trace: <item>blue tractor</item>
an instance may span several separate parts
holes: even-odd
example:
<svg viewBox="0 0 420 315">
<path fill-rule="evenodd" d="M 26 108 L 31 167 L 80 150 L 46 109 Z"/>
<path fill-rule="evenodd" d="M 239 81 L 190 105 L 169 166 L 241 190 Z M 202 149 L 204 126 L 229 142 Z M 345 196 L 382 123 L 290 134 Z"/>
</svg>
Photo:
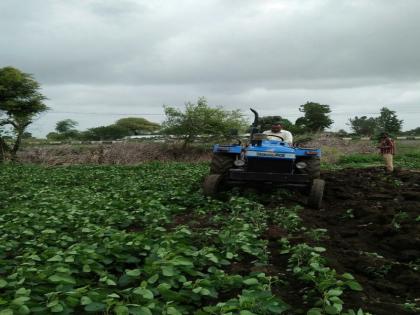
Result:
<svg viewBox="0 0 420 315">
<path fill-rule="evenodd" d="M 215 144 L 213 148 L 213 153 L 209 175 L 205 179 L 203 185 L 203 191 L 206 196 L 216 197 L 228 187 L 249 184 L 260 186 L 266 185 L 284 187 L 292 187 L 303 188 L 308 194 L 308 205 L 313 208 L 320 209 L 322 203 L 325 181 L 320 178 L 320 164 L 321 150 L 317 148 L 307 148 L 289 145 L 279 135 L 277 140 L 268 140 L 266 134 L 261 133 L 258 124 L 258 114 L 255 110 L 251 109 L 255 117 L 251 130 L 250 139 L 247 143 L 241 143 L 226 145 Z"/>
</svg>

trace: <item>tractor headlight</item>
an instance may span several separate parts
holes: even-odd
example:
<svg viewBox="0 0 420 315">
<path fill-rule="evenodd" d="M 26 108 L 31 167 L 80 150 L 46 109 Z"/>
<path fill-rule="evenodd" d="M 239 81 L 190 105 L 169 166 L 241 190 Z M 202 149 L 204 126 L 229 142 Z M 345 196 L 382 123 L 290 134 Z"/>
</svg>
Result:
<svg viewBox="0 0 420 315">
<path fill-rule="evenodd" d="M 299 169 L 303 169 L 307 167 L 307 163 L 303 162 L 298 162 L 297 164 L 296 162 L 296 167 Z"/>
<path fill-rule="evenodd" d="M 234 165 L 237 167 L 241 167 L 245 165 L 245 161 L 241 159 L 236 160 L 234 161 Z"/>
</svg>

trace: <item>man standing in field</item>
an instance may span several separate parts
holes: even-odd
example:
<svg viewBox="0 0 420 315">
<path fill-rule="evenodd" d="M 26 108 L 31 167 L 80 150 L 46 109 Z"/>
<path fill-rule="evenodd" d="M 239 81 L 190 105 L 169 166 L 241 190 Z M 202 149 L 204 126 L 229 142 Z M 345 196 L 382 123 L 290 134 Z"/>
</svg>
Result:
<svg viewBox="0 0 420 315">
<path fill-rule="evenodd" d="M 394 168 L 393 163 L 393 157 L 395 153 L 395 146 L 394 141 L 390 138 L 388 134 L 384 132 L 384 133 L 381 134 L 380 146 L 378 148 L 380 149 L 380 153 L 383 157 L 385 162 L 387 172 L 393 172 Z"/>
<path fill-rule="evenodd" d="M 275 136 L 278 136 L 282 138 L 283 138 L 284 142 L 286 142 L 291 145 L 293 142 L 293 137 L 291 133 L 289 131 L 282 129 L 282 125 L 279 123 L 274 123 L 271 128 L 271 130 L 264 131 L 263 134 L 266 134 L 268 139 L 271 140 L 282 140 L 279 138 Z M 270 137 L 270 136 L 274 136 L 275 137 Z"/>
</svg>

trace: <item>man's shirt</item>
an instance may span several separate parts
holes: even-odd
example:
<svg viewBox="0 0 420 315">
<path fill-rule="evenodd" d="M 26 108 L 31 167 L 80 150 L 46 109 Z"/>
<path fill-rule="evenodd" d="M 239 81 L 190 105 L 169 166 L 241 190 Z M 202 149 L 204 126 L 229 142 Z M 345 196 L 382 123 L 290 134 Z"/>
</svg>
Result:
<svg viewBox="0 0 420 315">
<path fill-rule="evenodd" d="M 380 150 L 381 154 L 395 154 L 395 146 L 394 142 L 390 137 L 383 139 L 380 144 Z"/>
<path fill-rule="evenodd" d="M 291 144 L 293 143 L 293 138 L 292 134 L 288 131 L 286 130 L 282 130 L 279 132 L 273 132 L 270 130 L 266 130 L 268 131 L 264 131 L 263 134 L 266 134 L 269 141 L 270 140 L 282 140 L 277 137 L 270 137 L 270 135 L 279 136 L 283 138 L 284 140 L 284 142 Z"/>
</svg>

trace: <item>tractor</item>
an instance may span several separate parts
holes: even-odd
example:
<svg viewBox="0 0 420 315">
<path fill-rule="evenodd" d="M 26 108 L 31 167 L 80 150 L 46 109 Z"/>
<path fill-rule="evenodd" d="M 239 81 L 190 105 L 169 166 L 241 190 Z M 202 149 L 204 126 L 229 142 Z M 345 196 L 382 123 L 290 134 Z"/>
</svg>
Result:
<svg viewBox="0 0 420 315">
<path fill-rule="evenodd" d="M 227 145 L 217 144 L 213 146 L 213 152 L 210 169 L 210 173 L 203 181 L 203 191 L 206 196 L 217 197 L 226 189 L 233 186 L 248 185 L 279 187 L 300 188 L 308 194 L 308 206 L 317 209 L 321 208 L 325 182 L 320 178 L 320 164 L 321 150 L 317 148 L 308 148 L 290 145 L 280 136 L 275 140 L 267 140 L 267 135 L 262 133 L 258 124 L 258 113 L 251 108 L 254 115 L 254 121 L 251 128 L 250 139 L 244 143 L 238 139 L 238 143 Z"/>
</svg>

